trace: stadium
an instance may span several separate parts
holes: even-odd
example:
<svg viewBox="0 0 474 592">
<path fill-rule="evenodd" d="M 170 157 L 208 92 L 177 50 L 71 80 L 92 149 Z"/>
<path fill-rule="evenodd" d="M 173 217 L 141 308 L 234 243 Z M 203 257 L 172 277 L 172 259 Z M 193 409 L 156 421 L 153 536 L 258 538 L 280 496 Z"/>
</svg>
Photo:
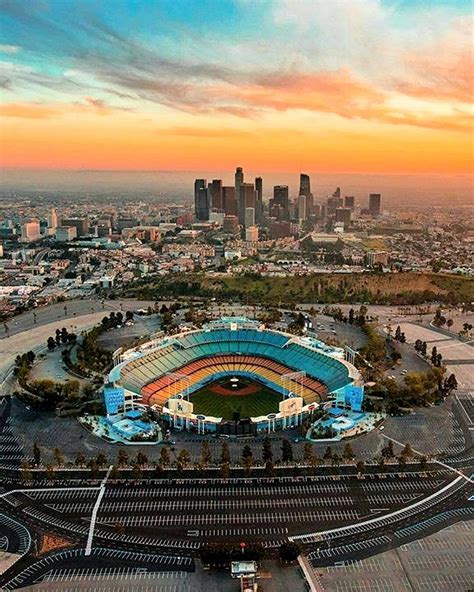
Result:
<svg viewBox="0 0 474 592">
<path fill-rule="evenodd" d="M 152 409 L 173 428 L 233 435 L 273 431 L 298 425 L 322 405 L 327 406 L 331 401 L 354 408 L 354 401 L 360 406 L 364 392 L 358 370 L 345 359 L 344 349 L 331 347 L 314 337 L 300 337 L 277 330 L 267 329 L 258 322 L 243 318 L 229 317 L 210 322 L 201 329 L 186 331 L 175 335 L 158 338 L 139 347 L 119 354 L 115 358 L 115 365 L 108 376 L 104 396 L 108 416 L 117 416 L 132 408 Z"/>
</svg>

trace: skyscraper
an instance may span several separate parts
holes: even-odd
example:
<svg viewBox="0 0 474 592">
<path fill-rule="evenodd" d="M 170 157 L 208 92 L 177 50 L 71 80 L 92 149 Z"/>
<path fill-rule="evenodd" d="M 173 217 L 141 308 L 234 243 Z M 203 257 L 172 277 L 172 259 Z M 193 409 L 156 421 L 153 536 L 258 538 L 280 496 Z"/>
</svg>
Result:
<svg viewBox="0 0 474 592">
<path fill-rule="evenodd" d="M 239 189 L 240 187 L 240 192 L 238 206 L 238 212 L 239 220 L 240 224 L 245 225 L 245 208 L 255 208 L 256 201 L 255 188 L 253 184 L 249 183 L 241 183 Z"/>
<path fill-rule="evenodd" d="M 298 198 L 298 219 L 300 223 L 300 224 L 306 221 L 307 219 L 307 196 L 304 194 L 300 194 Z"/>
<path fill-rule="evenodd" d="M 300 182 L 299 195 L 306 195 L 306 216 L 312 214 L 313 204 L 313 196 L 311 192 L 310 183 L 310 176 L 301 172 L 300 177 Z"/>
<path fill-rule="evenodd" d="M 207 185 L 207 179 L 196 179 L 194 186 L 194 194 L 195 214 L 197 221 L 204 221 L 209 219 L 209 201 Z"/>
<path fill-rule="evenodd" d="M 238 167 L 236 168 L 235 177 L 235 194 L 237 199 L 239 199 L 240 191 L 240 187 L 241 185 L 244 181 L 244 175 L 242 167 Z"/>
<path fill-rule="evenodd" d="M 52 208 L 49 213 L 47 219 L 48 224 L 48 228 L 55 230 L 58 226 L 58 217 L 57 212 L 55 208 Z"/>
<path fill-rule="evenodd" d="M 338 222 L 343 222 L 344 224 L 344 230 L 347 230 L 349 228 L 351 220 L 351 209 L 342 207 L 343 208 L 337 208 L 335 214 L 335 221 Z"/>
<path fill-rule="evenodd" d="M 222 185 L 222 180 L 218 179 L 214 179 L 208 186 L 209 198 L 209 206 L 212 211 L 216 211 L 220 212 L 223 211 Z"/>
<path fill-rule="evenodd" d="M 349 208 L 352 210 L 354 210 L 355 204 L 355 197 L 353 196 L 345 196 L 344 199 L 344 207 Z"/>
<path fill-rule="evenodd" d="M 376 216 L 380 215 L 381 207 L 381 194 L 380 194 L 373 193 L 369 194 L 369 212 L 372 216 Z"/>
<path fill-rule="evenodd" d="M 236 192 L 235 187 L 231 186 L 222 186 L 222 194 L 223 208 L 226 215 L 237 215 Z"/>
<path fill-rule="evenodd" d="M 256 222 L 259 223 L 262 221 L 263 215 L 263 181 L 261 177 L 257 177 L 255 180 L 256 202 Z"/>
<path fill-rule="evenodd" d="M 250 207 L 246 207 L 245 209 L 244 226 L 246 228 L 253 227 L 255 224 L 255 208 Z"/>
<path fill-rule="evenodd" d="M 270 209 L 274 206 L 279 206 L 282 211 L 281 219 L 284 220 L 289 221 L 290 217 L 289 212 L 289 195 L 288 186 L 284 185 L 278 185 L 274 187 L 273 194 L 273 198 L 270 204 Z"/>
</svg>

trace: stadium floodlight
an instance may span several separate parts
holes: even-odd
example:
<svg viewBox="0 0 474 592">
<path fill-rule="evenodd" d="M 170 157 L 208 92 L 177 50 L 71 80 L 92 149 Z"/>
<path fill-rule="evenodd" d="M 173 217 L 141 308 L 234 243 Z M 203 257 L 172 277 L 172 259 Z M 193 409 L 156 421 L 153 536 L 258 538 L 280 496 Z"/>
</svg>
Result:
<svg viewBox="0 0 474 592">
<path fill-rule="evenodd" d="M 306 371 L 297 371 L 299 372 L 294 372 L 281 375 L 283 389 L 287 392 L 283 394 L 285 398 L 287 398 L 293 395 L 304 398 L 303 396 L 304 390 L 304 379 L 306 376 Z"/>
<path fill-rule="evenodd" d="M 190 379 L 188 375 L 177 372 L 169 372 L 165 374 L 167 381 L 167 385 L 168 391 L 172 393 L 169 398 L 186 398 L 189 402 L 189 397 Z"/>
</svg>

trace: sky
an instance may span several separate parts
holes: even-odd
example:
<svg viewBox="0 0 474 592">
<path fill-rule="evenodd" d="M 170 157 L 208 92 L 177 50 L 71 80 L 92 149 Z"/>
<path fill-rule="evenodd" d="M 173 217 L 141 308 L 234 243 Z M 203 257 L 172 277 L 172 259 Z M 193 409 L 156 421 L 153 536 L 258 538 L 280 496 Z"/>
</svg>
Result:
<svg viewBox="0 0 474 592">
<path fill-rule="evenodd" d="M 231 169 L 239 165 L 253 170 L 298 172 L 466 175 L 473 170 L 473 72 L 472 1 L 463 0 L 0 0 L 0 158 L 3 168 L 194 171 Z"/>
</svg>

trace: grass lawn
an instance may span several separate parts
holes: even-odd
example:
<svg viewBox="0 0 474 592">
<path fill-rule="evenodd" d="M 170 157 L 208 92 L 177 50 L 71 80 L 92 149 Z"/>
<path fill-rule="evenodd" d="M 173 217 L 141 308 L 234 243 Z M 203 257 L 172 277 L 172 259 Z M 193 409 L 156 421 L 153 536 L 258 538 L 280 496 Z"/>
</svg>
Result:
<svg viewBox="0 0 474 592">
<path fill-rule="evenodd" d="M 243 396 L 235 395 L 218 395 L 206 389 L 204 389 L 190 396 L 190 400 L 194 403 L 194 413 L 218 417 L 222 417 L 227 420 L 233 420 L 233 412 L 239 412 L 242 417 L 266 415 L 270 413 L 278 412 L 278 408 L 279 402 L 283 399 L 280 395 L 264 388 L 261 390 L 253 394 Z"/>
</svg>

